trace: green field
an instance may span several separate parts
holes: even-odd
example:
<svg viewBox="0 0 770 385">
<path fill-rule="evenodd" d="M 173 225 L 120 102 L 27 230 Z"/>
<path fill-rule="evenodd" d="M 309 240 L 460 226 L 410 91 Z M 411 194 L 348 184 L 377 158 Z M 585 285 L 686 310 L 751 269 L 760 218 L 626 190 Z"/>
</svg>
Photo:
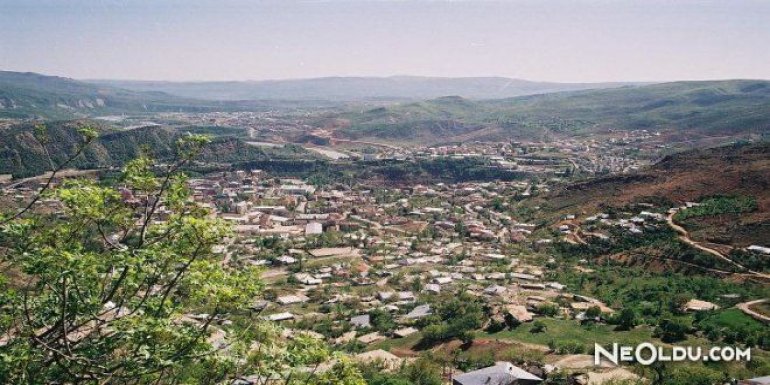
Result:
<svg viewBox="0 0 770 385">
<path fill-rule="evenodd" d="M 594 343 L 605 345 L 615 342 L 625 344 L 636 344 L 652 340 L 652 330 L 647 327 L 641 326 L 629 331 L 614 331 L 615 327 L 611 325 L 597 324 L 582 327 L 577 321 L 551 318 L 537 318 L 547 327 L 543 333 L 531 333 L 532 323 L 524 324 L 512 330 L 506 330 L 495 333 L 482 332 L 480 336 L 492 338 L 512 340 L 534 344 L 547 345 L 552 340 L 577 342 L 583 345 L 587 349 L 592 348 Z"/>
<path fill-rule="evenodd" d="M 748 316 L 738 309 L 734 308 L 730 308 L 718 312 L 708 319 L 717 325 L 733 329 L 748 328 L 762 328 L 763 326 L 760 322 Z"/>
</svg>

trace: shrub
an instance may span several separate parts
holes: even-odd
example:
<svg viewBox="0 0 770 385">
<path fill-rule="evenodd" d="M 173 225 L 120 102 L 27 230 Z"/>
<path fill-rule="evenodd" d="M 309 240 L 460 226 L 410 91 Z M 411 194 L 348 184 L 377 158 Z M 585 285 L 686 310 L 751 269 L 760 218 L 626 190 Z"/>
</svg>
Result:
<svg viewBox="0 0 770 385">
<path fill-rule="evenodd" d="M 545 331 L 546 330 L 546 326 L 543 322 L 538 320 L 538 321 L 533 322 L 532 326 L 530 330 L 531 333 L 540 333 Z"/>
</svg>

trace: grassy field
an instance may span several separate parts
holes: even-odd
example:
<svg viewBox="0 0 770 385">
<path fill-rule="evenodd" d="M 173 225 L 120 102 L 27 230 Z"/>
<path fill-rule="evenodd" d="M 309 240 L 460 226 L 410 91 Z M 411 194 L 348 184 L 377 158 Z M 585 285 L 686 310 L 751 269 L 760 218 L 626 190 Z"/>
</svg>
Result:
<svg viewBox="0 0 770 385">
<path fill-rule="evenodd" d="M 730 308 L 718 312 L 709 318 L 710 322 L 716 325 L 734 330 L 759 329 L 764 327 L 761 323 L 745 314 L 737 308 Z"/>
<path fill-rule="evenodd" d="M 381 349 L 392 352 L 396 349 L 396 351 L 413 350 L 412 348 L 419 342 L 422 337 L 422 334 L 418 332 L 403 338 L 388 339 L 371 345 L 366 350 L 372 350 Z"/>
<path fill-rule="evenodd" d="M 651 328 L 641 326 L 629 331 L 614 331 L 615 326 L 598 324 L 587 326 L 581 326 L 577 321 L 551 318 L 538 318 L 546 327 L 546 331 L 539 333 L 531 333 L 532 323 L 524 324 L 512 330 L 506 330 L 495 333 L 482 332 L 480 336 L 492 338 L 512 340 L 534 344 L 547 345 L 551 341 L 570 341 L 580 343 L 587 349 L 592 348 L 594 343 L 605 345 L 615 342 L 625 344 L 635 344 L 652 340 Z"/>
<path fill-rule="evenodd" d="M 589 327 L 580 326 L 578 321 L 548 318 L 539 318 L 546 326 L 546 330 L 541 333 L 531 333 L 532 323 L 524 324 L 513 330 L 506 330 L 495 333 L 480 331 L 476 333 L 478 338 L 542 345 L 547 346 L 550 341 L 572 341 L 582 344 L 587 349 L 592 348 L 594 343 L 609 344 L 614 342 L 630 344 L 635 344 L 652 340 L 652 330 L 647 327 L 639 327 L 630 331 L 614 331 L 614 326 L 606 325 L 593 325 Z M 421 333 L 416 333 L 406 338 L 386 340 L 370 346 L 368 350 L 378 349 L 391 350 L 411 350 L 420 341 Z"/>
</svg>

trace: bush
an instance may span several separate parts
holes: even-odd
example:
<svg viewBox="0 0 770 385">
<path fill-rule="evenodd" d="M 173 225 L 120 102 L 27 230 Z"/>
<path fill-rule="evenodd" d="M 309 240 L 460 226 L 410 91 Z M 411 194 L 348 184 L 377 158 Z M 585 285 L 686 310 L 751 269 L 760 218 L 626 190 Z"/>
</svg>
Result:
<svg viewBox="0 0 770 385">
<path fill-rule="evenodd" d="M 553 317 L 557 315 L 559 311 L 559 307 L 557 305 L 549 303 L 542 303 L 537 306 L 537 312 L 542 315 L 547 316 Z"/>
<path fill-rule="evenodd" d="M 519 365 L 527 363 L 544 364 L 545 354 L 542 350 L 529 348 L 522 346 L 515 346 L 499 354 L 497 358 L 499 360 L 512 362 Z"/>
<path fill-rule="evenodd" d="M 636 326 L 637 322 L 636 318 L 636 314 L 633 309 L 629 308 L 623 308 L 617 316 L 613 318 L 613 322 L 617 325 L 617 330 L 628 330 L 632 329 Z"/>
<path fill-rule="evenodd" d="M 679 211 L 675 216 L 676 221 L 685 220 L 689 218 L 705 216 L 712 216 L 724 214 L 735 214 L 756 211 L 758 207 L 756 199 L 750 196 L 719 196 L 706 199 L 700 202 L 700 205 Z"/>
<path fill-rule="evenodd" d="M 530 330 L 531 333 L 540 333 L 545 331 L 546 329 L 546 325 L 541 321 L 534 321 Z"/>
<path fill-rule="evenodd" d="M 686 340 L 687 338 L 686 333 L 691 329 L 680 320 L 671 320 L 665 319 L 661 320 L 655 334 L 664 342 L 669 343 Z"/>
<path fill-rule="evenodd" d="M 558 342 L 551 340 L 548 345 L 550 349 L 554 352 L 558 354 L 581 354 L 586 352 L 585 347 L 580 342 L 576 341 L 566 341 Z"/>
</svg>

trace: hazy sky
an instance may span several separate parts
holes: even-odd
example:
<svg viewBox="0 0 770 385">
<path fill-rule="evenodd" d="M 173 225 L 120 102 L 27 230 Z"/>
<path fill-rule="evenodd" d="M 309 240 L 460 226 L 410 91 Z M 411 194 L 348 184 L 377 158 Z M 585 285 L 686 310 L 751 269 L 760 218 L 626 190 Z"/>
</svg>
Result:
<svg viewBox="0 0 770 385">
<path fill-rule="evenodd" d="M 689 79 L 756 78 L 770 79 L 770 0 L 726 0 L 704 1 L 680 0 L 523 0 L 519 1 L 447 0 L 381 1 L 373 0 L 260 1 L 233 0 L 0 0 L 0 69 L 37 72 L 81 78 L 149 79 L 154 80 L 237 80 L 362 75 L 504 76 L 536 80 L 585 82 L 594 81 L 648 81 Z"/>
</svg>

